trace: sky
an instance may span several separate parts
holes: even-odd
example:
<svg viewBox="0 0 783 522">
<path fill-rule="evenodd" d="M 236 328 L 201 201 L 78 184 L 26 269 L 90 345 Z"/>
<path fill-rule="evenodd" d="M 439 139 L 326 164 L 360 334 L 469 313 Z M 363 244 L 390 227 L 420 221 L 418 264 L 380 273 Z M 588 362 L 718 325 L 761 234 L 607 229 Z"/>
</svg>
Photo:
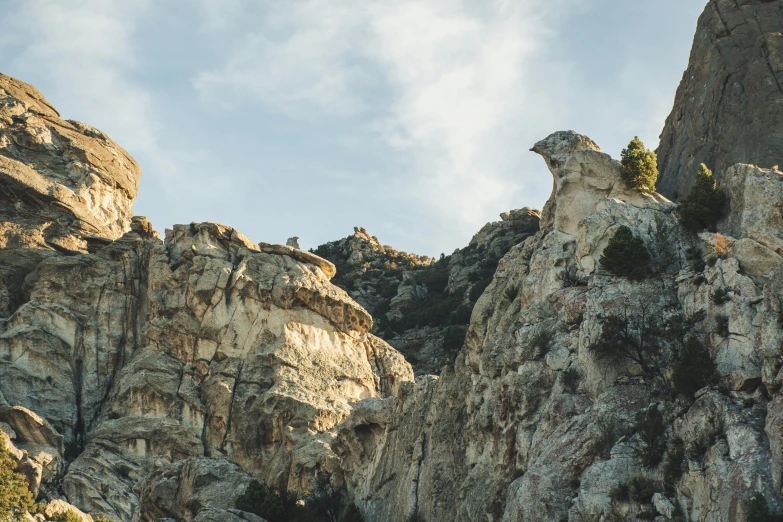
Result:
<svg viewBox="0 0 783 522">
<path fill-rule="evenodd" d="M 636 134 L 654 150 L 687 62 L 696 24 L 706 0 L 232 0 L 0 0 L 0 71 L 36 86 L 66 119 L 80 120 L 104 131 L 137 159 L 143 171 L 134 213 L 147 216 L 161 233 L 176 223 L 211 221 L 233 226 L 255 241 L 281 243 L 296 235 L 304 249 L 347 236 L 359 225 L 397 249 L 433 256 L 467 245 L 473 234 L 504 211 L 525 206 L 541 209 L 551 191 L 552 179 L 543 161 L 529 150 L 535 142 L 560 129 L 587 134 L 614 158 Z"/>
</svg>

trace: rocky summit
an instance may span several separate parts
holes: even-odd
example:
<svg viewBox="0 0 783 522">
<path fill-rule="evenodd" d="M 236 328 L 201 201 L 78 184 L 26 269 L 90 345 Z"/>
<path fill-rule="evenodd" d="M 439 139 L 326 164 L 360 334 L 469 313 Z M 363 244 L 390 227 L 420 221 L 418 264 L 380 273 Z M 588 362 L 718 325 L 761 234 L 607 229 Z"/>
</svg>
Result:
<svg viewBox="0 0 783 522">
<path fill-rule="evenodd" d="M 625 165 L 602 152 L 596 141 L 572 131 L 557 132 L 532 145 L 552 175 L 553 191 L 543 210 L 513 209 L 480 230 L 466 247 L 436 259 L 395 250 L 359 227 L 348 237 L 304 252 L 295 237 L 285 245 L 256 243 L 232 227 L 213 223 L 176 224 L 161 237 L 146 218 L 131 213 L 141 171 L 135 161 L 103 133 L 84 124 L 63 119 L 34 87 L 0 74 L 0 520 L 121 522 L 436 522 L 627 521 L 764 522 L 783 513 L 783 173 L 745 143 L 774 143 L 777 128 L 747 126 L 734 118 L 729 100 L 752 100 L 775 118 L 775 93 L 751 81 L 740 96 L 728 81 L 718 123 L 698 127 L 687 118 L 708 117 L 712 97 L 683 94 L 695 85 L 688 72 L 661 144 L 661 192 L 689 189 L 693 162 L 712 160 L 718 185 L 704 172 L 701 191 L 720 191 L 717 221 L 695 231 L 678 204 L 657 192 L 628 188 Z M 743 54 L 751 39 L 772 55 L 781 0 L 712 1 L 699 24 L 694 57 L 708 47 L 733 64 L 732 78 L 755 77 L 754 54 Z M 716 81 L 713 59 L 695 62 L 709 85 Z M 679 192 L 697 214 L 704 200 Z M 695 144 L 710 143 L 709 158 Z"/>
<path fill-rule="evenodd" d="M 658 191 L 675 200 L 687 195 L 702 162 L 714 171 L 720 180 L 728 168 L 737 163 L 749 163 L 768 168 L 783 163 L 783 3 L 779 0 L 710 0 L 699 20 L 688 67 L 677 91 L 673 109 L 666 122 L 660 141 Z"/>
</svg>

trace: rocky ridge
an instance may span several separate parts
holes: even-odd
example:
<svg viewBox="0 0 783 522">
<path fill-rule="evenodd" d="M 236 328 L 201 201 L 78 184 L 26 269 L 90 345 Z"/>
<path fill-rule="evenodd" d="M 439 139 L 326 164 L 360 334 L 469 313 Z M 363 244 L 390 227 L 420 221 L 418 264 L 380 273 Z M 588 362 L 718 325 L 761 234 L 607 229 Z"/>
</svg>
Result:
<svg viewBox="0 0 783 522">
<path fill-rule="evenodd" d="M 63 498 L 83 511 L 123 520 L 145 521 L 158 519 L 229 520 L 229 514 L 215 515 L 215 511 L 233 509 L 236 499 L 253 477 L 292 493 L 307 490 L 314 477 L 336 471 L 336 458 L 330 447 L 337 428 L 358 400 L 391 396 L 414 375 L 402 355 L 370 333 L 372 316 L 329 281 L 335 266 L 312 254 L 288 247 L 256 244 L 231 227 L 209 223 L 174 226 L 163 242 L 145 218 L 126 215 L 139 177 L 122 151 L 95 129 L 73 122 L 64 125 L 34 87 L 3 77 L 4 108 L 24 117 L 2 121 L 0 140 L 18 160 L 0 165 L 0 206 L 7 215 L 6 234 L 0 280 L 4 298 L 0 318 L 0 428 L 8 437 L 33 490 L 54 501 Z M 118 201 L 102 198 L 103 207 L 96 207 L 89 196 L 91 190 L 108 190 L 108 173 L 93 161 L 104 156 L 114 158 L 110 166 L 135 179 L 111 181 Z M 88 139 L 80 145 L 61 140 L 48 125 L 86 130 Z M 25 135 L 45 136 L 40 143 L 18 150 L 12 145 Z M 39 190 L 38 180 L 45 176 L 48 183 Z"/>
<path fill-rule="evenodd" d="M 675 200 L 686 195 L 702 163 L 714 170 L 717 180 L 722 180 L 728 168 L 737 163 L 755 164 L 768 168 L 783 163 L 783 45 L 783 0 L 710 0 L 699 20 L 688 67 L 678 88 L 673 108 L 662 133 L 658 151 L 660 175 L 657 186 L 659 192 Z"/>
<path fill-rule="evenodd" d="M 481 294 L 490 282 L 500 260 L 510 249 L 538 231 L 539 212 L 526 208 L 502 213 L 500 222 L 487 223 L 471 240 L 469 245 L 437 260 L 404 253 L 383 245 L 363 228 L 357 227 L 353 236 L 319 246 L 314 252 L 338 265 L 338 275 L 333 281 L 372 314 L 374 319 L 373 332 L 400 351 L 413 366 L 417 374 L 438 374 L 443 367 L 452 363 L 463 343 L 473 307 Z"/>
<path fill-rule="evenodd" d="M 685 235 L 676 216 L 676 205 L 656 194 L 643 195 L 622 189 L 618 165 L 587 138 L 570 132 L 554 134 L 533 148 L 547 160 L 557 185 L 542 218 L 542 231 L 509 251 L 474 309 L 466 341 L 453 370 L 406 385 L 399 397 L 362 401 L 343 424 L 337 446 L 350 490 L 373 520 L 403 520 L 417 514 L 430 521 L 463 520 L 600 520 L 671 519 L 710 521 L 745 520 L 750 497 L 762 492 L 774 511 L 780 509 L 780 375 L 783 332 L 779 321 L 781 260 L 779 252 L 770 253 L 769 262 L 756 269 L 755 245 L 776 243 L 783 232 L 779 223 L 772 229 L 763 209 L 774 208 L 783 198 L 783 174 L 741 165 L 728 173 L 731 210 L 722 227 L 729 250 L 716 252 L 717 234 Z M 660 338 L 659 372 L 649 373 L 630 361 L 610 362 L 597 357 L 593 347 L 604 331 L 603 318 L 613 313 L 636 319 L 637 336 L 646 330 L 639 317 L 692 320 L 689 332 L 702 337 L 717 365 L 720 382 L 687 399 L 671 393 L 670 372 L 679 351 L 676 340 Z M 608 240 L 620 225 L 628 226 L 643 238 L 653 257 L 653 274 L 637 283 L 605 273 L 598 261 Z M 658 436 L 666 457 L 650 466 L 640 461 L 645 414 L 660 411 L 667 427 Z M 630 482 L 647 484 L 650 495 L 643 498 L 619 494 Z M 583 205 L 566 204 L 576 192 L 584 193 Z M 356 433 L 370 432 L 373 445 L 357 438 Z M 742 202 L 753 196 L 754 217 Z M 667 462 L 677 462 L 676 473 L 667 475 Z M 713 298 L 726 291 L 727 301 Z M 750 240 L 752 249 L 738 246 Z"/>
<path fill-rule="evenodd" d="M 363 230 L 323 252 L 332 262 L 289 245 L 256 244 L 231 227 L 209 223 L 174 226 L 162 241 L 146 219 L 129 214 L 139 173 L 134 161 L 100 132 L 77 122 L 63 122 L 35 88 L 0 76 L 0 246 L 0 437 L 38 498 L 48 501 L 43 521 L 72 508 L 86 522 L 96 513 L 126 521 L 262 521 L 257 515 L 237 509 L 237 498 L 255 478 L 282 492 L 301 495 L 323 477 L 370 522 L 685 520 L 714 522 L 747 521 L 754 496 L 777 514 L 783 511 L 783 172 L 742 163 L 714 167 L 730 203 L 716 233 L 689 234 L 680 226 L 676 205 L 661 195 L 629 192 L 620 180 L 619 165 L 587 137 L 558 131 L 534 146 L 553 174 L 553 192 L 542 213 L 518 210 L 480 231 L 468 247 L 437 263 L 381 247 Z M 631 229 L 650 253 L 646 278 L 634 282 L 607 272 L 599 260 L 620 227 Z M 674 375 L 694 338 L 716 370 L 696 390 L 682 391 Z M 418 378 L 399 352 L 371 332 L 375 331 L 412 352 L 404 335 L 434 336 L 418 364 Z M 466 325 L 464 343 L 438 376 L 422 374 L 444 361 L 437 345 L 448 328 Z M 780 0 L 717 1 L 706 8 L 757 15 L 777 8 Z M 723 39 L 766 27 L 769 19 L 749 21 Z M 608 359 L 599 349 L 619 337 L 624 355 Z M 774 130 L 749 128 L 762 142 Z M 707 130 L 693 127 L 692 140 L 707 139 Z M 390 257 L 400 260 L 403 270 L 386 268 Z M 678 125 L 671 118 L 664 135 Z"/>
</svg>

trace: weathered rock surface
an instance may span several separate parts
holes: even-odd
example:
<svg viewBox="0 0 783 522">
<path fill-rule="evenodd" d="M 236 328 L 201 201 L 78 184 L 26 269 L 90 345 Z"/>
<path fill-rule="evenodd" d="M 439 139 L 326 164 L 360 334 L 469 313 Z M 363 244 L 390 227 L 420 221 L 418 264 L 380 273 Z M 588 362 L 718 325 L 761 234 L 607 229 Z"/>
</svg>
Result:
<svg viewBox="0 0 783 522">
<path fill-rule="evenodd" d="M 336 447 L 352 494 L 370 520 L 403 520 L 417 512 L 430 521 L 463 520 L 590 520 L 613 516 L 630 520 L 673 508 L 689 520 L 712 521 L 744 520 L 750 497 L 761 491 L 775 510 L 781 508 L 780 489 L 775 483 L 780 456 L 779 437 L 768 443 L 765 431 L 782 417 L 778 411 L 765 414 L 769 390 L 777 390 L 783 337 L 776 310 L 761 294 L 775 295 L 773 282 L 762 286 L 742 274 L 737 258 L 715 259 L 713 266 L 692 268 L 693 249 L 710 261 L 714 236 L 695 240 L 681 231 L 672 203 L 657 195 L 645 197 L 610 189 L 620 181 L 616 163 L 598 151 L 585 137 L 560 132 L 538 145 L 559 185 L 541 220 L 549 226 L 513 249 L 501 260 L 496 274 L 474 309 L 466 342 L 453 369 L 436 378 L 421 378 L 397 397 L 361 401 L 342 425 Z M 672 395 L 665 378 L 678 352 L 677 342 L 661 340 L 660 375 L 642 373 L 637 365 L 597 359 L 590 347 L 601 334 L 601 317 L 614 313 L 655 318 L 692 317 L 716 361 L 722 385 L 702 392 L 694 403 Z M 652 407 L 662 412 L 669 429 L 662 435 L 668 454 L 675 452 L 675 440 L 682 439 L 688 451 L 671 497 L 665 495 L 662 481 L 663 463 L 646 469 L 635 452 L 641 443 L 636 417 Z M 651 253 L 654 275 L 635 284 L 605 272 L 597 262 L 612 231 L 623 224 L 642 237 Z M 647 477 L 658 489 L 657 501 L 613 500 L 612 491 L 636 476 Z M 580 189 L 590 206 L 562 204 L 573 200 Z M 728 291 L 729 300 L 718 305 L 712 297 L 720 289 Z M 734 205 L 727 222 L 741 220 L 739 207 Z M 781 182 L 769 177 L 773 195 Z"/>
<path fill-rule="evenodd" d="M 723 180 L 727 169 L 737 163 L 755 164 L 767 168 L 783 163 L 783 0 L 710 0 L 699 20 L 688 67 L 677 92 L 673 109 L 666 122 L 658 151 L 660 176 L 658 182 L 658 191 L 675 200 L 687 194 L 702 162 L 711 168 L 719 181 Z"/>
<path fill-rule="evenodd" d="M 80 122 L 61 120 L 57 112 L 34 87 L 0 74 L 0 247 L 32 247 L 71 251 L 87 251 L 87 236 L 94 235 L 115 239 L 127 230 L 132 215 L 131 206 L 136 195 L 140 173 L 139 166 L 127 153 L 100 131 Z"/>
<path fill-rule="evenodd" d="M 502 213 L 500 222 L 488 223 L 472 238 L 469 245 L 437 260 L 397 251 L 389 246 L 384 246 L 364 229 L 357 227 L 353 236 L 323 245 L 314 251 L 333 261 L 339 268 L 334 283 L 344 289 L 374 316 L 373 331 L 405 355 L 417 374 L 439 373 L 443 367 L 452 363 L 463 343 L 473 306 L 491 280 L 499 261 L 511 248 L 539 230 L 539 213 L 526 208 Z"/>
<path fill-rule="evenodd" d="M 33 88 L 1 76 L 0 183 L 0 278 L 0 432 L 18 467 L 53 512 L 69 508 L 128 521 L 262 522 L 258 516 L 236 510 L 237 499 L 254 479 L 295 496 L 311 490 L 316 477 L 327 477 L 344 502 L 355 502 L 367 522 L 406 521 L 415 514 L 430 522 L 683 519 L 701 522 L 745 521 L 750 498 L 762 492 L 774 514 L 783 511 L 783 352 L 783 175 L 745 164 L 728 167 L 721 178 L 729 196 L 729 210 L 717 233 L 688 234 L 680 227 L 675 204 L 660 195 L 629 192 L 621 181 L 618 164 L 588 138 L 572 132 L 558 132 L 533 146 L 549 165 L 555 189 L 541 216 L 528 208 L 503 214 L 500 222 L 486 225 L 466 247 L 436 262 L 384 247 L 364 230 L 309 254 L 291 245 L 257 244 L 229 226 L 207 223 L 174 226 L 162 241 L 146 218 L 129 216 L 138 168 L 108 138 L 83 126 L 63 123 Z M 650 252 L 649 278 L 633 282 L 610 274 L 599 261 L 618 227 L 630 227 Z M 674 392 L 672 373 L 689 335 L 701 341 L 716 366 L 715 379 L 687 398 Z M 735 5 L 719 0 L 707 8 L 748 14 L 748 23 L 726 20 L 728 41 L 767 33 L 771 22 L 751 18 L 778 13 L 779 2 L 745 1 Z M 623 322 L 623 346 L 644 345 L 646 360 L 599 358 L 594 345 L 606 335 L 610 315 Z M 403 356 L 373 331 L 416 358 L 418 378 Z"/>
<path fill-rule="evenodd" d="M 252 477 L 293 493 L 305 491 L 315 475 L 338 471 L 336 456 L 329 447 L 337 428 L 358 400 L 394 395 L 413 375 L 410 365 L 393 348 L 369 333 L 373 318 L 344 292 L 329 282 L 335 266 L 315 255 L 290 247 L 254 243 L 231 227 L 208 223 L 173 227 L 163 243 L 146 218 L 129 216 L 139 171 L 134 162 L 98 131 L 61 121 L 35 89 L 3 76 L 4 109 L 10 115 L 0 131 L 8 161 L 0 165 L 0 175 L 13 180 L 13 190 L 1 191 L 10 225 L 36 233 L 0 245 L 3 256 L 0 307 L 0 420 L 12 432 L 35 489 L 50 476 L 58 480 L 44 495 L 64 495 L 83 511 L 128 520 L 146 521 L 169 516 L 179 519 L 215 520 L 222 516 L 253 521 L 259 517 L 229 510 Z M 35 221 L 13 197 L 36 190 L 34 215 L 47 218 L 51 209 L 64 214 L 50 218 L 68 227 L 56 229 L 69 248 L 53 247 L 44 221 Z M 20 136 L 41 136 L 39 142 L 19 146 Z M 177 496 L 168 496 L 166 485 L 177 479 Z M 101 206 L 94 204 L 90 190 L 102 190 Z"/>
</svg>

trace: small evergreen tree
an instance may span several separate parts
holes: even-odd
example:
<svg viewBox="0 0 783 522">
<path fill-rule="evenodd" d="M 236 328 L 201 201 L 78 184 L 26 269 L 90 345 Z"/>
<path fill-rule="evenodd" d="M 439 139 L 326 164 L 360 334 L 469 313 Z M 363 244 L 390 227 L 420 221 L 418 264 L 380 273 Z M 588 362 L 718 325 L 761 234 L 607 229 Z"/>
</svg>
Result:
<svg viewBox="0 0 783 522">
<path fill-rule="evenodd" d="M 657 157 L 655 153 L 647 149 L 639 138 L 635 137 L 621 154 L 621 176 L 627 187 L 642 192 L 655 192 L 655 184 L 658 176 Z"/>
<path fill-rule="evenodd" d="M 716 367 L 708 349 L 696 337 L 689 337 L 673 367 L 672 382 L 677 391 L 684 396 L 692 398 L 698 390 L 714 382 L 715 378 Z"/>
<path fill-rule="evenodd" d="M 16 465 L 5 445 L 4 437 L 0 436 L 0 520 L 24 520 L 24 516 L 30 511 L 34 509 L 34 500 L 25 477 L 15 471 Z"/>
<path fill-rule="evenodd" d="M 726 194 L 718 188 L 711 172 L 703 163 L 697 175 L 696 179 L 687 196 L 680 202 L 679 207 L 680 220 L 684 228 L 693 231 L 707 230 L 714 231 L 717 223 L 724 211 L 726 203 Z"/>
<path fill-rule="evenodd" d="M 611 238 L 600 259 L 600 264 L 607 270 L 615 275 L 634 280 L 642 279 L 649 274 L 650 257 L 642 239 L 633 235 L 632 231 L 626 226 L 620 226 L 613 237 Z"/>
<path fill-rule="evenodd" d="M 634 431 L 638 434 L 639 440 L 633 448 L 634 453 L 640 460 L 645 467 L 652 468 L 658 465 L 663 458 L 666 448 L 665 434 L 667 425 L 662 414 L 656 406 L 654 406 L 638 414 L 634 427 Z"/>
<path fill-rule="evenodd" d="M 278 493 L 256 480 L 252 480 L 245 492 L 237 498 L 236 505 L 237 509 L 258 515 L 272 522 L 285 522 L 288 520 L 283 499 Z"/>
<path fill-rule="evenodd" d="M 357 506 L 353 502 L 348 505 L 346 510 L 340 518 L 338 522 L 363 522 L 364 520 Z"/>
<path fill-rule="evenodd" d="M 747 519 L 748 522 L 767 522 L 771 519 L 767 501 L 764 495 L 759 493 L 752 497 L 749 503 Z"/>
</svg>

